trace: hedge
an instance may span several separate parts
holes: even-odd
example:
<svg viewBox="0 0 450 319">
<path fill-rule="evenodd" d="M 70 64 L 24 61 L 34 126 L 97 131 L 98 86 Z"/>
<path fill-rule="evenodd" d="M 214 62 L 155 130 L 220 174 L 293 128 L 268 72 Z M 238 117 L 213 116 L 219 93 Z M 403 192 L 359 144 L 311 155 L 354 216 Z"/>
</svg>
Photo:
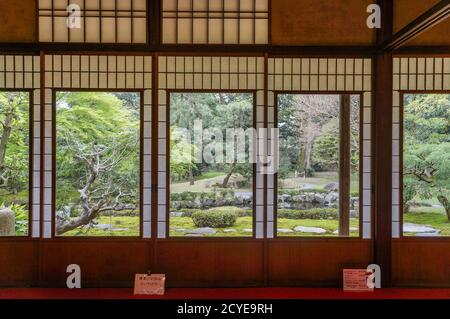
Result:
<svg viewBox="0 0 450 319">
<path fill-rule="evenodd" d="M 196 227 L 206 227 L 217 228 L 228 227 L 233 226 L 236 222 L 237 218 L 237 214 L 233 212 L 198 211 L 192 214 L 192 220 Z"/>
<path fill-rule="evenodd" d="M 278 218 L 295 219 L 338 219 L 338 210 L 334 208 L 312 208 L 314 209 L 303 210 L 281 209 L 278 210 L 277 213 Z"/>
</svg>

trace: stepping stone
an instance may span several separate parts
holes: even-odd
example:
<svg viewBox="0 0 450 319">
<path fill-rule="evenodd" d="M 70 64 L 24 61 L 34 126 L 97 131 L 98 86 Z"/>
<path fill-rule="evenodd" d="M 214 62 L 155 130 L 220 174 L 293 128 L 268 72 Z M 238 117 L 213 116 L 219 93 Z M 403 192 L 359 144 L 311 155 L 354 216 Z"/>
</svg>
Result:
<svg viewBox="0 0 450 319">
<path fill-rule="evenodd" d="M 224 229 L 223 232 L 227 233 L 236 232 L 236 230 L 234 229 Z"/>
<path fill-rule="evenodd" d="M 253 230 L 251 229 L 243 229 L 244 232 L 253 232 Z"/>
<path fill-rule="evenodd" d="M 403 232 L 410 233 L 434 233 L 439 231 L 429 226 L 424 225 L 420 225 L 411 223 L 404 223 L 403 226 Z"/>
<path fill-rule="evenodd" d="M 111 229 L 111 231 L 126 231 L 129 229 L 127 228 L 115 228 Z"/>
<path fill-rule="evenodd" d="M 295 226 L 294 231 L 299 232 L 307 233 L 324 234 L 327 232 L 326 230 L 321 228 L 315 227 Z"/>
<path fill-rule="evenodd" d="M 206 234 L 215 234 L 216 232 L 216 230 L 212 228 L 208 227 L 201 227 L 203 228 L 198 228 L 190 230 L 188 230 L 188 233 L 191 234 L 201 234 L 199 235 Z"/>
<path fill-rule="evenodd" d="M 278 228 L 277 231 L 279 233 L 290 233 L 295 232 L 291 229 L 281 228 Z"/>
<path fill-rule="evenodd" d="M 203 235 L 201 234 L 186 234 L 183 236 L 188 237 L 203 237 Z"/>
</svg>

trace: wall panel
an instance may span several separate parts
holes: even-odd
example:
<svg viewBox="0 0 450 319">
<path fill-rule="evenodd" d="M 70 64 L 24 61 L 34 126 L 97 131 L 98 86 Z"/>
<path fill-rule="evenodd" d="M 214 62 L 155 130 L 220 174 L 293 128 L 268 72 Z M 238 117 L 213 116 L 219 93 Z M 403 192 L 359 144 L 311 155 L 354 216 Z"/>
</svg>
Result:
<svg viewBox="0 0 450 319">
<path fill-rule="evenodd" d="M 368 14 L 366 11 L 368 5 L 375 2 L 369 0 L 278 0 L 272 1 L 271 12 L 271 34 L 272 44 L 277 45 L 307 45 L 311 46 L 322 45 L 372 45 L 375 40 L 375 33 L 374 29 L 369 29 L 366 25 L 366 21 Z"/>
<path fill-rule="evenodd" d="M 36 0 L 2 0 L 0 6 L 1 6 L 0 13 L 0 42 L 36 42 Z"/>
<path fill-rule="evenodd" d="M 301 240 L 280 240 L 269 241 L 269 258 L 268 275 L 269 285 L 274 286 L 300 286 L 304 287 L 313 286 L 331 286 L 340 287 L 342 284 L 342 270 L 345 268 L 365 268 L 373 262 L 372 257 L 372 246 L 370 241 L 358 240 L 351 240 L 345 241 L 337 239 L 327 240 L 317 240 L 313 239 Z"/>
</svg>

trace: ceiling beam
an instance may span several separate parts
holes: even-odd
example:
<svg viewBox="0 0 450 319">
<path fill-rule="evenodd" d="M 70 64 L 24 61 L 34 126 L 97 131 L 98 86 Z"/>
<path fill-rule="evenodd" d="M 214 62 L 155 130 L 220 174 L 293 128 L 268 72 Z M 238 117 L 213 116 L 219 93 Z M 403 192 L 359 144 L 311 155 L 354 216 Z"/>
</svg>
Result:
<svg viewBox="0 0 450 319">
<path fill-rule="evenodd" d="M 415 38 L 422 33 L 443 21 L 450 16 L 450 0 L 441 0 L 440 2 L 414 20 L 409 24 L 400 30 L 396 33 L 388 40 L 381 44 L 380 49 L 383 51 L 392 51 L 398 49 L 408 42 Z"/>
</svg>

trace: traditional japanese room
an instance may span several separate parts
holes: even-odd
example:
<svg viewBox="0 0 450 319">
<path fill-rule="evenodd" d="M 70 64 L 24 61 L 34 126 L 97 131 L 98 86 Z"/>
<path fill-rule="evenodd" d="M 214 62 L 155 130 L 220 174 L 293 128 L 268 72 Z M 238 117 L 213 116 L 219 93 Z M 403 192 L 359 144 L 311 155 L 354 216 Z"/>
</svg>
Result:
<svg viewBox="0 0 450 319">
<path fill-rule="evenodd" d="M 450 0 L 0 0 L 0 298 L 141 298 L 132 292 L 142 287 L 142 298 L 307 298 L 450 298 Z M 146 282 L 157 291 L 156 297 L 143 288 Z"/>
</svg>

